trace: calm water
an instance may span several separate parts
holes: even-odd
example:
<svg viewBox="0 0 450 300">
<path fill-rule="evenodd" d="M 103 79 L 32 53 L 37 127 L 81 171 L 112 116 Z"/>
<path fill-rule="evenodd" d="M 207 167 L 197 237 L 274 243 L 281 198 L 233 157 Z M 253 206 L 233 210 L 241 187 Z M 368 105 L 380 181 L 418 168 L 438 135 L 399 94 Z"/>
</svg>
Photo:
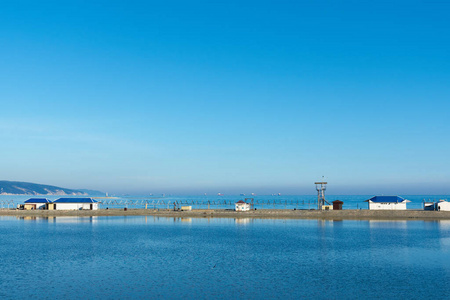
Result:
<svg viewBox="0 0 450 300">
<path fill-rule="evenodd" d="M 20 219 L 13 217 L 0 217 L 0 298 L 44 298 L 48 299 L 103 298 L 123 299 L 138 298 L 203 299 L 212 298 L 234 299 L 309 298 L 338 299 L 409 298 L 413 299 L 430 298 L 445 299 L 450 297 L 450 222 L 401 221 L 397 222 L 364 221 L 186 219 L 136 216 L 132 217 L 57 218 L 49 219 Z"/>
</svg>

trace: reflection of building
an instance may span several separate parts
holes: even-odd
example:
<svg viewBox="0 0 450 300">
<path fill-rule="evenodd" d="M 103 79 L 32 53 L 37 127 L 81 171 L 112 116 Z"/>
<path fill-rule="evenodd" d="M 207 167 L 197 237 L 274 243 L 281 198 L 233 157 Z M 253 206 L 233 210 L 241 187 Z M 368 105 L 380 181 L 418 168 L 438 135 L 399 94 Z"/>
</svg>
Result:
<svg viewBox="0 0 450 300">
<path fill-rule="evenodd" d="M 441 220 L 437 221 L 439 226 L 441 229 L 450 230 L 450 220 Z M 450 238 L 448 238 L 449 239 L 450 241 Z"/>
<path fill-rule="evenodd" d="M 47 205 L 49 210 L 98 210 L 98 202 L 95 200 L 91 198 L 60 198 Z"/>
<path fill-rule="evenodd" d="M 241 200 L 235 203 L 235 211 L 249 211 L 250 209 L 250 203 L 247 203 L 242 200 Z"/>
<path fill-rule="evenodd" d="M 235 218 L 235 223 L 238 224 L 245 225 L 243 224 L 247 224 L 252 220 L 249 218 Z"/>
<path fill-rule="evenodd" d="M 369 208 L 371 210 L 406 210 L 406 203 L 412 201 L 410 201 L 398 196 L 375 196 L 365 201 L 366 202 L 368 202 Z"/>
<path fill-rule="evenodd" d="M 410 221 L 402 220 L 369 220 L 369 227 L 371 228 L 375 228 L 394 229 L 392 228 L 399 229 L 407 229 L 408 223 Z"/>
<path fill-rule="evenodd" d="M 80 217 L 59 216 L 52 219 L 49 218 L 49 221 L 52 221 L 56 223 L 96 223 L 99 221 L 98 220 L 97 216 L 81 217 Z"/>
<path fill-rule="evenodd" d="M 24 204 L 19 206 L 19 209 L 30 210 L 43 209 L 47 209 L 47 204 L 52 202 L 46 198 L 30 198 L 24 202 Z"/>
</svg>

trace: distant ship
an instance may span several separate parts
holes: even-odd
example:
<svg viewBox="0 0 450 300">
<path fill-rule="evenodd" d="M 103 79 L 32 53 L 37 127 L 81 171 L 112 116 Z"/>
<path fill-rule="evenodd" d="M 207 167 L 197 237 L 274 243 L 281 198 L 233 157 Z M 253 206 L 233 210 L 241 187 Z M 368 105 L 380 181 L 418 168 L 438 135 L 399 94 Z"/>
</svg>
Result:
<svg viewBox="0 0 450 300">
<path fill-rule="evenodd" d="M 255 196 L 255 193 L 251 193 L 252 196 Z"/>
<path fill-rule="evenodd" d="M 245 196 L 245 194 L 243 193 L 241 193 L 240 196 Z"/>
<path fill-rule="evenodd" d="M 281 196 L 281 193 L 278 193 L 278 196 Z"/>
<path fill-rule="evenodd" d="M 223 196 L 225 194 L 219 193 L 218 192 L 217 196 Z"/>
</svg>

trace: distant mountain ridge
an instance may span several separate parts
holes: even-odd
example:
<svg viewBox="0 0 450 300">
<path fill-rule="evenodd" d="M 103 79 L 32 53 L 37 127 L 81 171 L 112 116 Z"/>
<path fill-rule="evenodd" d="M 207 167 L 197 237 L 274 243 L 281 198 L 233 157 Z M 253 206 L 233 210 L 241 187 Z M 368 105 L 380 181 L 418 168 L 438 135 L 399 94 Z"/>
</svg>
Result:
<svg viewBox="0 0 450 300">
<path fill-rule="evenodd" d="M 63 188 L 55 186 L 39 184 L 26 182 L 10 181 L 0 181 L 0 195 L 85 195 L 101 195 L 105 194 L 99 191 L 82 189 L 71 189 Z"/>
</svg>

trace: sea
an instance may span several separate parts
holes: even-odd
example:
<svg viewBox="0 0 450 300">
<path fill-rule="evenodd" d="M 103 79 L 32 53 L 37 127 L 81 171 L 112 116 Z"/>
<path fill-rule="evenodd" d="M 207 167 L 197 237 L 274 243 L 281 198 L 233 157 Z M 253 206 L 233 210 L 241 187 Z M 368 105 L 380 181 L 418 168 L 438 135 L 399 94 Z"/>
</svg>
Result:
<svg viewBox="0 0 450 300">
<path fill-rule="evenodd" d="M 321 220 L 205 218 L 168 218 L 148 216 L 81 217 L 64 217 L 42 218 L 0 216 L 0 299 L 400 299 L 450 299 L 450 221 Z M 340 197 L 346 206 L 360 201 Z"/>
</svg>

